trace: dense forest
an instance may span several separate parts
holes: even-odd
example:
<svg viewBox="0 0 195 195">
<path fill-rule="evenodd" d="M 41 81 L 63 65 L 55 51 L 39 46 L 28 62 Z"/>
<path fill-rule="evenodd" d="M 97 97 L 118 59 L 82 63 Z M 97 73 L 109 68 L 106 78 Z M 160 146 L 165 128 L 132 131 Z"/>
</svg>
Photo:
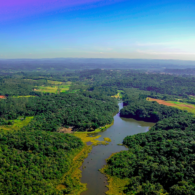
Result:
<svg viewBox="0 0 195 195">
<path fill-rule="evenodd" d="M 141 100 L 126 101 L 126 105 L 122 110 L 121 108 L 120 115 L 121 117 L 132 118 L 139 120 L 142 120 L 150 122 L 157 122 L 165 118 L 169 118 L 170 117 L 178 114 L 184 112 L 176 108 L 170 107 L 163 105 L 161 105 L 156 102 L 151 102 L 143 99 Z"/>
<path fill-rule="evenodd" d="M 70 169 L 73 157 L 78 150 L 82 148 L 83 144 L 80 139 L 74 136 L 67 134 L 52 133 L 43 131 L 20 131 L 14 132 L 0 133 L 0 163 L 1 168 L 0 173 L 0 194 L 7 194 L 5 195 L 13 194 L 17 195 L 18 194 L 63 194 L 63 192 L 56 190 L 56 186 L 63 175 L 65 173 Z"/>
<path fill-rule="evenodd" d="M 77 82 L 81 84 L 80 86 L 87 85 L 89 90 L 94 90 L 98 91 L 100 87 L 101 90 L 109 94 L 113 94 L 116 89 L 135 88 L 142 90 L 149 91 L 154 95 L 160 94 L 165 96 L 170 95 L 185 97 L 189 95 L 195 95 L 195 78 L 191 76 L 187 77 L 173 75 L 153 73 L 135 70 L 107 70 L 96 69 L 92 70 L 80 70 L 68 72 L 55 72 L 51 73 L 37 72 L 23 72 L 0 76 L 0 95 L 12 96 L 23 95 L 36 95 L 36 91 L 33 89 L 38 86 L 44 86 L 49 85 L 47 81 L 52 80 L 64 82 L 70 81 L 73 82 Z"/>
<path fill-rule="evenodd" d="M 188 78 L 183 77 L 168 75 L 139 73 L 135 73 L 127 72 L 123 74 L 119 78 L 115 79 L 110 79 L 101 83 L 102 86 L 116 86 L 119 88 L 129 88 L 133 87 L 134 88 L 138 88 L 142 90 L 151 91 L 156 93 L 174 95 L 184 96 L 185 95 L 195 95 L 195 78 L 193 77 L 186 77 Z"/>
<path fill-rule="evenodd" d="M 29 72 L 23 65 L 24 72 L 14 69 L 5 73 L 1 71 L 0 82 L 0 94 L 3 98 L 0 102 L 0 153 L 1 157 L 0 170 L 0 194 L 67 194 L 71 191 L 72 179 L 63 184 L 67 187 L 60 191 L 55 190 L 57 185 L 64 174 L 70 169 L 73 157 L 85 146 L 81 140 L 73 135 L 59 133 L 59 128 L 70 128 L 74 131 L 89 132 L 113 122 L 113 116 L 118 110 L 117 100 L 111 96 L 121 93 L 125 107 L 119 112 L 121 117 L 132 118 L 156 123 L 149 132 L 126 137 L 123 142 L 130 150 L 115 154 L 108 161 L 107 174 L 121 178 L 129 178 L 129 183 L 124 190 L 124 194 L 168 194 L 173 195 L 194 194 L 194 167 L 195 120 L 194 115 L 178 109 L 161 105 L 155 102 L 146 101 L 147 96 L 167 100 L 177 100 L 194 103 L 193 97 L 195 90 L 194 77 L 190 77 L 152 73 L 147 71 L 115 69 L 111 70 L 91 69 L 85 70 L 78 67 L 67 70 L 59 66 L 53 71 L 53 61 L 44 72 L 39 69 L 39 62 L 35 66 L 31 65 Z M 33 118 L 18 130 L 8 131 L 6 127 L 14 126 L 16 120 L 22 122 L 29 117 Z M 3 71 L 7 70 L 5 65 Z"/>
<path fill-rule="evenodd" d="M 118 111 L 117 100 L 109 96 L 117 94 L 117 88 L 101 87 L 93 87 L 87 84 L 83 81 L 79 82 L 79 75 L 71 72 L 45 74 L 45 73 L 24 72 L 0 77 L 0 93 L 4 98 L 0 100 L 0 153 L 1 157 L 0 170 L 0 194 L 69 194 L 75 185 L 74 181 L 68 175 L 63 182 L 64 188 L 59 191 L 55 186 L 62 182 L 62 178 L 72 166 L 73 158 L 84 148 L 84 143 L 78 138 L 73 135 L 65 134 L 57 132 L 63 127 L 71 128 L 75 131 L 92 131 L 102 126 L 112 123 L 113 119 L 113 114 Z M 14 130 L 14 126 L 19 120 L 20 125 L 24 121 L 25 127 L 22 124 L 20 129 Z M 67 88 L 65 92 L 60 92 L 61 87 Z M 7 127 L 13 126 L 13 130 L 8 132 Z M 25 123 L 27 117 L 33 118 L 27 123 Z M 52 92 L 44 92 L 45 88 Z M 34 89 L 40 89 L 39 91 Z"/>
<path fill-rule="evenodd" d="M 129 151 L 124 151 L 116 154 L 110 158 L 107 163 L 109 165 L 105 173 L 122 178 L 130 178 L 129 184 L 124 191 L 127 194 L 132 194 L 132 193 L 141 195 L 142 194 L 166 194 L 167 191 L 170 195 L 195 194 L 194 180 L 195 176 L 195 168 L 194 164 L 195 160 L 195 149 L 194 145 L 195 141 L 195 131 L 180 131 L 171 130 L 167 131 L 160 131 L 144 133 L 131 136 L 125 138 L 123 143 L 129 147 Z"/>
<path fill-rule="evenodd" d="M 173 117 L 166 118 L 162 120 L 161 120 L 154 125 L 150 130 L 150 131 L 167 130 L 172 130 L 170 129 L 179 130 L 187 130 L 191 131 L 195 130 L 195 118 L 192 114 L 188 113 L 183 113 L 183 112 L 177 115 L 171 116 Z"/>
<path fill-rule="evenodd" d="M 82 93 L 68 94 L 63 93 L 59 94 L 44 95 L 40 97 L 22 98 L 10 98 L 0 101 L 0 116 L 5 119 L 10 120 L 16 119 L 21 116 L 35 116 L 31 123 L 25 128 L 30 129 L 52 131 L 56 131 L 60 127 L 67 127 L 72 126 L 76 130 L 82 131 L 89 130 L 93 130 L 99 127 L 104 125 L 109 124 L 113 121 L 113 114 L 118 111 L 117 101 L 111 97 L 103 96 L 97 93 L 89 92 Z"/>
<path fill-rule="evenodd" d="M 135 194 L 139 195 L 152 194 L 157 195 L 161 194 L 180 195 L 188 194 L 192 195 L 195 194 L 194 180 L 195 176 L 195 168 L 194 164 L 195 160 L 195 149 L 194 145 L 195 141 L 195 119 L 194 115 L 174 108 L 161 105 L 155 102 L 149 102 L 145 100 L 145 92 L 135 95 L 128 93 L 125 94 L 124 99 L 124 103 L 126 106 L 120 111 L 120 115 L 124 117 L 129 117 L 141 120 L 156 122 L 156 124 L 146 133 L 142 133 L 131 136 L 127 136 L 123 141 L 123 144 L 127 146 L 129 150 L 114 154 L 107 162 L 107 166 L 104 172 L 112 176 L 116 176 L 122 179 L 127 178 L 129 179 L 128 183 L 123 190 L 126 195 Z"/>
</svg>

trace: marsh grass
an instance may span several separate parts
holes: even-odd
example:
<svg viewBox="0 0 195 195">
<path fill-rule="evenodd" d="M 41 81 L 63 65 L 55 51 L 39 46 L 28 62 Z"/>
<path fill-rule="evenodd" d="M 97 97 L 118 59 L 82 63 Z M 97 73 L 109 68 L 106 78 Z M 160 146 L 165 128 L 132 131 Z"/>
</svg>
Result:
<svg viewBox="0 0 195 195">
<path fill-rule="evenodd" d="M 123 192 L 123 191 L 125 188 L 125 186 L 129 184 L 130 180 L 131 179 L 125 178 L 126 179 L 121 179 L 115 176 L 111 176 L 107 174 L 106 173 L 105 171 L 108 167 L 108 165 L 105 165 L 102 169 L 98 170 L 103 174 L 105 174 L 107 178 L 108 184 L 106 187 L 108 187 L 108 191 L 104 194 L 109 195 L 126 195 Z M 113 155 L 117 154 L 116 153 L 112 154 L 108 159 L 105 160 L 108 161 Z"/>
<path fill-rule="evenodd" d="M 80 182 L 80 179 L 82 176 L 80 168 L 82 165 L 84 159 L 87 158 L 88 155 L 91 151 L 93 146 L 103 144 L 109 144 L 105 141 L 98 141 L 97 139 L 102 136 L 91 136 L 87 133 L 80 133 L 75 132 L 73 135 L 81 139 L 84 143 L 85 144 L 81 151 L 77 151 L 77 153 L 73 159 L 70 170 L 64 175 L 57 187 L 58 190 L 69 191 L 68 195 L 80 195 L 81 193 L 82 192 L 87 190 L 87 184 L 84 184 Z M 91 142 L 92 143 L 91 145 L 87 145 L 87 142 Z"/>
<path fill-rule="evenodd" d="M 119 92 L 115 95 L 110 97 L 118 98 L 116 99 L 121 99 L 122 98 L 122 94 L 123 90 L 116 90 Z"/>
</svg>

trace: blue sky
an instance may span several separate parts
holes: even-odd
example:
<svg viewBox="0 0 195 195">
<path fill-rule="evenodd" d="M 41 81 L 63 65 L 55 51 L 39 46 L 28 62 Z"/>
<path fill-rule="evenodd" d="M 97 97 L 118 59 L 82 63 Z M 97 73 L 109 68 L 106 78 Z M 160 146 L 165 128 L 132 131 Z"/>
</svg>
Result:
<svg viewBox="0 0 195 195">
<path fill-rule="evenodd" d="M 63 57 L 106 58 L 167 59 L 195 60 L 195 2 L 191 0 L 182 1 L 178 0 L 160 1 L 153 0 L 149 1 L 103 0 L 74 0 L 70 2 L 66 0 L 62 1 L 48 0 L 43 0 L 41 4 L 36 0 L 29 0 L 28 4 L 24 0 L 17 1 L 9 0 L 4 5 L 0 5 L 0 58 L 50 58 Z"/>
</svg>

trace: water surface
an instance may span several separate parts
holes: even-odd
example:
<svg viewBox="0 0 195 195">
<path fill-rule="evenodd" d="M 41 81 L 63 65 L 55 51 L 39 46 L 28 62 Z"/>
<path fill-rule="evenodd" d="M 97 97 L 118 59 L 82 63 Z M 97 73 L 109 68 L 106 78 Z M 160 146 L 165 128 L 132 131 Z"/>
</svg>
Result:
<svg viewBox="0 0 195 195">
<path fill-rule="evenodd" d="M 97 134 L 102 136 L 98 140 L 103 141 L 105 137 L 107 137 L 111 138 L 112 142 L 109 143 L 109 145 L 103 145 L 93 146 L 93 148 L 91 152 L 85 160 L 82 166 L 86 166 L 86 168 L 82 170 L 82 175 L 81 182 L 83 183 L 87 183 L 87 187 L 89 189 L 81 194 L 82 195 L 105 195 L 105 193 L 108 189 L 104 186 L 107 185 L 106 176 L 100 173 L 99 170 L 100 169 L 106 164 L 106 159 L 110 157 L 111 154 L 125 150 L 129 150 L 126 147 L 117 145 L 117 144 L 121 144 L 124 138 L 129 135 L 132 135 L 146 132 L 155 124 L 142 121 L 138 121 L 133 119 L 120 118 L 119 113 L 114 116 L 114 125 L 109 128 L 105 131 Z M 120 104 L 119 102 L 119 108 L 120 110 L 123 106 L 122 101 Z"/>
</svg>

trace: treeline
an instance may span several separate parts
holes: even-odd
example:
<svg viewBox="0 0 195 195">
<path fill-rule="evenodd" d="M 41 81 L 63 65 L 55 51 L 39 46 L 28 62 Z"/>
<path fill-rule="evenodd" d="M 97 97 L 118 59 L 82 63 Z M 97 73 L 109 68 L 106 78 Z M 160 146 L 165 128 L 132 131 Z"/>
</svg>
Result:
<svg viewBox="0 0 195 195">
<path fill-rule="evenodd" d="M 27 128 L 28 129 L 37 129 L 49 131 L 56 131 L 60 126 L 67 127 L 71 126 L 75 128 L 74 129 L 79 131 L 92 130 L 104 125 L 109 124 L 113 121 L 113 115 L 118 109 L 117 101 L 113 98 L 105 96 L 102 96 L 100 93 L 86 92 L 85 93 L 67 94 L 58 94 L 44 95 L 40 97 L 26 98 L 16 99 L 10 98 L 0 101 L 0 114 L 1 118 L 8 120 L 12 120 L 17 118 L 20 116 L 35 116 Z"/>
<path fill-rule="evenodd" d="M 101 93 L 102 95 L 113 96 L 117 94 L 118 92 L 117 91 L 117 87 L 106 87 L 96 86 L 92 86 L 94 87 L 90 87 L 89 86 L 88 91 L 93 91 L 95 93 Z"/>
<path fill-rule="evenodd" d="M 32 79 L 38 83 L 45 82 L 48 80 L 54 80 L 64 82 L 68 81 L 85 83 L 88 86 L 93 90 L 98 89 L 98 87 L 104 87 L 100 90 L 106 89 L 107 93 L 109 90 L 109 88 L 112 88 L 109 93 L 113 95 L 114 89 L 135 88 L 142 90 L 149 91 L 153 93 L 152 95 L 157 95 L 161 94 L 166 96 L 167 95 L 181 96 L 185 98 L 189 95 L 195 95 L 195 77 L 185 77 L 173 75 L 160 74 L 154 73 L 145 73 L 140 71 L 130 70 L 107 70 L 95 69 L 93 70 L 72 71 L 52 72 L 44 73 L 43 71 L 37 72 L 24 72 L 13 74 L 8 75 L 10 76 L 1 76 L 0 81 L 0 95 L 7 95 L 11 96 L 16 95 L 29 95 L 32 91 L 34 86 L 38 84 L 32 82 L 32 81 L 25 79 Z"/>
<path fill-rule="evenodd" d="M 163 118 L 165 119 L 161 120 L 154 125 L 150 130 L 150 131 L 169 130 L 173 129 L 178 130 L 183 130 L 194 131 L 195 129 L 195 119 L 194 115 L 193 115 L 189 113 L 181 113 L 179 114 L 178 114 L 168 118 Z"/>
<path fill-rule="evenodd" d="M 195 179 L 195 119 L 193 115 L 189 113 L 181 111 L 177 109 L 160 105 L 155 102 L 147 102 L 142 94 L 134 95 L 126 94 L 126 99 L 125 104 L 127 105 L 121 111 L 121 115 L 127 117 L 131 117 L 142 120 L 148 121 L 157 122 L 147 133 L 142 133 L 131 136 L 127 136 L 122 142 L 130 149 L 127 151 L 120 152 L 112 156 L 107 162 L 107 166 L 105 170 L 106 173 L 112 176 L 116 176 L 122 179 L 127 178 L 129 182 L 122 191 L 128 195 L 134 194 L 139 195 L 151 194 L 156 195 L 162 194 L 177 195 L 195 195 L 195 185 L 194 187 Z"/>
<path fill-rule="evenodd" d="M 129 195 L 133 193 L 138 195 L 143 194 L 155 194 L 153 195 L 165 194 L 167 193 L 171 195 L 191 195 L 195 194 L 195 186 L 194 188 L 195 176 L 195 132 L 193 131 L 180 131 L 170 130 L 168 131 L 162 131 L 150 132 L 143 134 L 138 134 L 133 136 L 129 136 L 125 138 L 123 143 L 129 147 L 129 151 L 125 151 L 118 153 L 111 157 L 108 161 L 108 167 L 106 170 L 107 174 L 121 178 L 129 178 L 129 185 L 127 185 L 124 191 L 125 194 Z"/>
<path fill-rule="evenodd" d="M 147 101 L 144 99 L 133 99 L 131 100 L 125 101 L 126 106 L 121 109 L 120 114 L 121 117 L 132 118 L 139 120 L 142 120 L 150 122 L 157 122 L 165 118 L 168 118 L 172 116 L 177 115 L 185 112 L 175 108 L 166 106 L 158 104 L 157 102 L 153 102 Z"/>
<path fill-rule="evenodd" d="M 58 185 L 63 175 L 70 169 L 73 157 L 83 146 L 83 144 L 80 139 L 76 137 L 69 134 L 52 133 L 43 131 L 18 131 L 16 132 L 5 132 L 7 133 L 0 132 L 0 194 L 8 195 L 13 194 L 13 195 L 22 194 L 26 195 L 29 194 L 39 194 L 41 195 L 46 194 L 50 195 L 55 194 L 65 194 L 69 191 L 72 186 L 68 186 L 68 183 L 66 183 L 66 189 L 60 191 L 56 189 L 57 183 Z"/>
<path fill-rule="evenodd" d="M 35 86 L 39 85 L 39 84 L 32 81 L 25 80 L 16 78 L 8 77 L 2 77 L 4 78 L 0 78 L 0 95 L 9 96 L 17 96 L 28 95 L 32 93 Z M 41 82 L 40 85 L 42 84 Z"/>
<path fill-rule="evenodd" d="M 119 88 L 128 88 L 132 87 L 141 89 L 142 90 L 152 91 L 156 93 L 166 94 L 173 95 L 177 95 L 182 96 L 186 94 L 189 95 L 195 95 L 195 78 L 193 77 L 186 77 L 188 78 L 177 76 L 168 75 L 154 74 L 134 73 L 128 73 L 121 75 L 121 78 L 117 79 L 112 79 L 103 83 L 102 82 L 102 86 L 116 86 Z"/>
</svg>

